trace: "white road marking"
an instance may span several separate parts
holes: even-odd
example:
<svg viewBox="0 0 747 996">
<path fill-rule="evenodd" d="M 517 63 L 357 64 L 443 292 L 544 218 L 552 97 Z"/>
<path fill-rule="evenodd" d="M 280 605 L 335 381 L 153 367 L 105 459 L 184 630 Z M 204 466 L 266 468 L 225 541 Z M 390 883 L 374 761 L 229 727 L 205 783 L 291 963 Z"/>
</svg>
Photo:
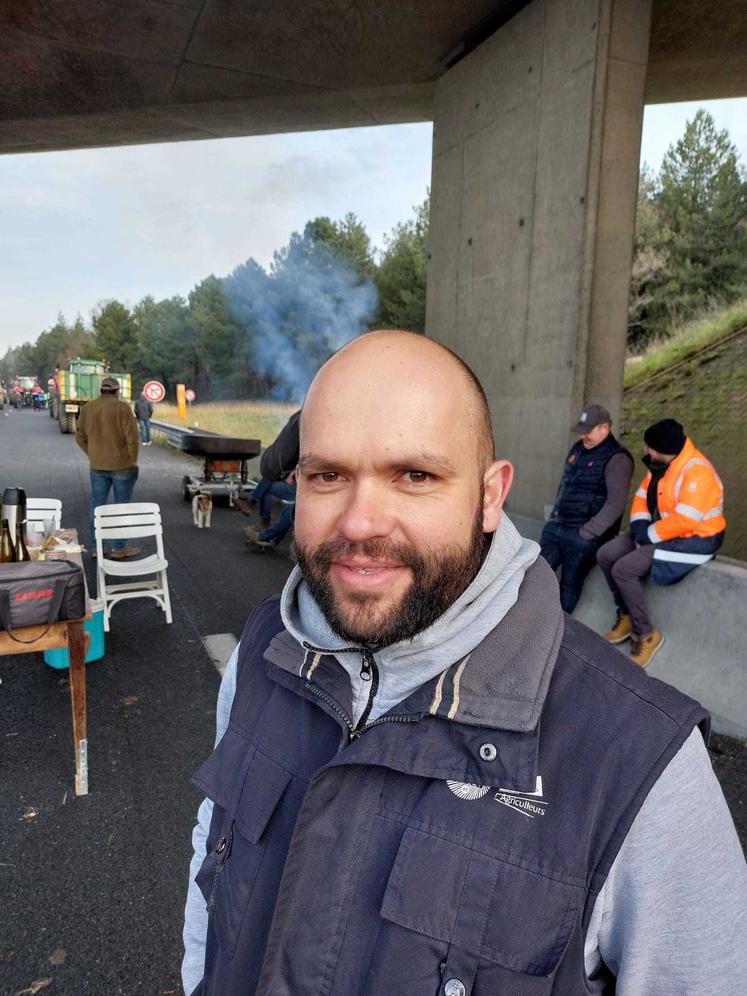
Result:
<svg viewBox="0 0 747 996">
<path fill-rule="evenodd" d="M 220 633 L 216 634 L 207 635 L 201 638 L 204 646 L 208 654 L 219 673 L 222 676 L 229 659 L 239 642 L 235 636 L 231 633 Z"/>
</svg>

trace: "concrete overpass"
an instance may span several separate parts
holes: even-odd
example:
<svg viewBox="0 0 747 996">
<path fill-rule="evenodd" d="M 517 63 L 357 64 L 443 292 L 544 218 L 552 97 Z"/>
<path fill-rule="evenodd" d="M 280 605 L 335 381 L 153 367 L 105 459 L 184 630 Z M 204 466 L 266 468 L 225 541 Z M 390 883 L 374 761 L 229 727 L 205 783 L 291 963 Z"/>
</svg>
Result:
<svg viewBox="0 0 747 996">
<path fill-rule="evenodd" d="M 432 207 L 427 333 L 457 349 L 477 369 L 491 398 L 499 451 L 520 466 L 513 507 L 537 518 L 553 493 L 573 414 L 586 399 L 600 401 L 619 413 L 643 103 L 741 96 L 747 93 L 747 0 L 723 0 L 706 6 L 699 0 L 328 0 L 96 0 L 6 0 L 0 11 L 0 153 L 209 138 L 426 120 L 434 120 Z"/>
<path fill-rule="evenodd" d="M 0 7 L 0 152 L 15 152 L 234 136 L 432 119 L 436 82 L 529 4 L 524 0 L 286 0 L 35 0 L 5 0 Z M 743 0 L 723 0 L 707 6 L 697 0 L 652 0 L 651 39 L 644 98 L 647 103 L 742 96 L 747 68 L 747 3 Z M 571 34 L 583 24 L 583 34 L 604 30 L 606 4 L 569 1 L 546 6 L 545 27 L 560 40 L 567 35 L 571 47 L 580 44 Z M 645 51 L 649 17 L 647 6 L 634 1 L 615 4 Z"/>
</svg>

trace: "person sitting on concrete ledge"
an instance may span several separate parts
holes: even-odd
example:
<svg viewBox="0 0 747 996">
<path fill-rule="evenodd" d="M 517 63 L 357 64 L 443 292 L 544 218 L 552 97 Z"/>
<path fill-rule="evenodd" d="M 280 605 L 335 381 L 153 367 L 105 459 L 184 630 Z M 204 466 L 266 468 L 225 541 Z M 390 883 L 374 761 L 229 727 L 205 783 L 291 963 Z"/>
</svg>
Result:
<svg viewBox="0 0 747 996">
<path fill-rule="evenodd" d="M 577 421 L 571 429 L 579 438 L 567 455 L 563 472 L 550 518 L 544 527 L 540 541 L 542 556 L 554 570 L 561 567 L 560 598 L 563 611 L 572 613 L 580 597 L 584 582 L 595 563 L 597 550 L 608 540 L 617 535 L 625 509 L 633 468 L 633 458 L 611 433 L 611 418 L 607 408 L 591 403 L 582 410 Z"/>
<path fill-rule="evenodd" d="M 261 478 L 248 501 L 238 498 L 233 501 L 244 514 L 250 515 L 254 506 L 258 506 L 260 520 L 266 532 L 271 525 L 271 514 L 273 497 L 285 502 L 295 502 L 295 485 L 289 484 L 287 479 L 296 467 L 299 451 L 299 410 L 291 415 L 288 421 L 272 444 L 263 452 L 260 463 Z"/>
<path fill-rule="evenodd" d="M 295 471 L 288 476 L 286 483 L 289 496 L 292 497 L 292 501 L 288 498 L 276 523 L 267 527 L 261 531 L 254 527 L 248 527 L 245 531 L 248 544 L 263 549 L 270 549 L 276 547 L 282 540 L 293 525 L 293 517 L 295 509 L 295 496 L 296 492 Z"/>
<path fill-rule="evenodd" d="M 647 472 L 632 500 L 629 532 L 618 536 L 600 548 L 596 559 L 604 574 L 617 606 L 618 619 L 605 638 L 614 645 L 632 637 L 632 661 L 645 668 L 664 643 L 664 635 L 652 627 L 646 608 L 644 585 L 647 576 L 652 584 L 671 585 L 713 557 L 722 544 L 726 525 L 723 513 L 723 485 L 714 467 L 685 435 L 681 424 L 673 419 L 664 419 L 650 426 L 644 433 L 646 454 L 643 459 Z"/>
</svg>

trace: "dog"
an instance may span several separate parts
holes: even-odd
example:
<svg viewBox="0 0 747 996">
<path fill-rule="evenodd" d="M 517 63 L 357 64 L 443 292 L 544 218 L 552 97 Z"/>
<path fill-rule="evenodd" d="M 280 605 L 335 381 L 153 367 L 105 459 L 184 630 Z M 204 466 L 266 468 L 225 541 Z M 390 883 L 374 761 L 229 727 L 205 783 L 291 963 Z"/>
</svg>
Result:
<svg viewBox="0 0 747 996">
<path fill-rule="evenodd" d="M 213 506 L 211 494 L 200 492 L 193 497 L 192 502 L 193 524 L 199 528 L 211 528 L 212 504 Z"/>
</svg>

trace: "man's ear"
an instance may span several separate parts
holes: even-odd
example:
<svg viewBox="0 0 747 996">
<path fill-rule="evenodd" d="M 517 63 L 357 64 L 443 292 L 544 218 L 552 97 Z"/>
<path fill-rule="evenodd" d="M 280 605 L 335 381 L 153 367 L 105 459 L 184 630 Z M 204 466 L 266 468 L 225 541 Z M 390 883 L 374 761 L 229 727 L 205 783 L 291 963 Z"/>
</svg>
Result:
<svg viewBox="0 0 747 996">
<path fill-rule="evenodd" d="M 484 488 L 483 511 L 483 532 L 488 533 L 494 532 L 499 523 L 502 508 L 512 485 L 513 477 L 513 466 L 508 461 L 503 460 L 493 462 L 485 472 L 483 482 Z"/>
</svg>

